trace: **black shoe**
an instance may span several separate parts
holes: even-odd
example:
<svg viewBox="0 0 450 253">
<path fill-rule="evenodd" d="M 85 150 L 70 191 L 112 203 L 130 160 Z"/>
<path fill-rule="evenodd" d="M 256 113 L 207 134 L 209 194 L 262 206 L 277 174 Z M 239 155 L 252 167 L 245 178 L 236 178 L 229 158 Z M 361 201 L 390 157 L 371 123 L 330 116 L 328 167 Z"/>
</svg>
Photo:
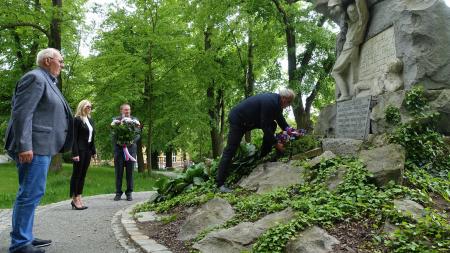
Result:
<svg viewBox="0 0 450 253">
<path fill-rule="evenodd" d="M 121 200 L 121 195 L 117 194 L 116 195 L 114 198 L 114 201 L 118 201 Z"/>
<path fill-rule="evenodd" d="M 73 201 L 71 202 L 72 210 L 84 210 L 88 208 L 87 206 L 77 207 L 74 203 Z"/>
<path fill-rule="evenodd" d="M 45 240 L 37 238 L 34 238 L 33 242 L 32 240 L 32 245 L 37 248 L 44 247 L 51 245 L 52 241 L 53 240 Z"/>
<path fill-rule="evenodd" d="M 219 191 L 222 193 L 231 193 L 232 191 L 232 190 L 224 185 L 223 185 L 219 187 Z"/>
<path fill-rule="evenodd" d="M 128 201 L 132 201 L 133 200 L 132 195 L 131 193 L 126 195 L 126 200 Z"/>
<path fill-rule="evenodd" d="M 45 250 L 41 249 L 39 249 L 30 244 L 20 248 L 10 253 L 45 253 Z"/>
</svg>

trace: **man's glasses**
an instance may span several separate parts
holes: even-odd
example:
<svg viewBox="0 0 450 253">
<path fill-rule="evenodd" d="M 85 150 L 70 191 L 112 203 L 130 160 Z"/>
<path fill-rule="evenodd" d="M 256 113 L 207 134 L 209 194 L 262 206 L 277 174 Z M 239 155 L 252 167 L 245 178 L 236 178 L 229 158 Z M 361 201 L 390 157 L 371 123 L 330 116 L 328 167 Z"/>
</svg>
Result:
<svg viewBox="0 0 450 253">
<path fill-rule="evenodd" d="M 57 61 L 61 64 L 64 64 L 64 60 L 59 60 Z M 48 57 L 48 58 L 52 59 L 56 59 L 53 57 Z"/>
</svg>

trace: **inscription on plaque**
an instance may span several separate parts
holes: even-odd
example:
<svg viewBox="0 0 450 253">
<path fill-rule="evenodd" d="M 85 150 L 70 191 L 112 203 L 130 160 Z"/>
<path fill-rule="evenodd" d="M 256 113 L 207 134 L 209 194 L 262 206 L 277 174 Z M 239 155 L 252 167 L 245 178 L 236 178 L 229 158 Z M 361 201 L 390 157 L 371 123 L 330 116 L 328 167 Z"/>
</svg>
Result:
<svg viewBox="0 0 450 253">
<path fill-rule="evenodd" d="M 351 100 L 340 102 L 337 103 L 336 130 L 336 137 L 339 138 L 366 139 L 368 133 L 369 125 L 369 116 L 370 108 L 371 96 L 366 96 L 368 97 L 354 98 Z"/>
<path fill-rule="evenodd" d="M 384 67 L 392 61 L 396 60 L 395 37 L 394 32 L 394 28 L 390 27 L 381 33 L 377 35 L 370 39 L 362 45 L 360 56 L 359 70 L 358 75 L 359 82 L 363 83 L 367 83 L 370 85 L 381 76 L 382 76 Z"/>
</svg>

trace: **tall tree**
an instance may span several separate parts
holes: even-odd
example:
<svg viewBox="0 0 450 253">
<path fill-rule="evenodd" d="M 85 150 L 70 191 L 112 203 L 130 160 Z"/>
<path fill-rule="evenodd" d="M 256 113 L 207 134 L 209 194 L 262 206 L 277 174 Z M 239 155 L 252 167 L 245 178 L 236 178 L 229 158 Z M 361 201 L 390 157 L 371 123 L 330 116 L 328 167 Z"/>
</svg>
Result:
<svg viewBox="0 0 450 253">
<path fill-rule="evenodd" d="M 32 1 L 8 1 L 3 4 L 0 13 L 0 37 L 4 38 L 0 43 L 1 52 L 0 57 L 6 59 L 8 64 L 2 64 L 0 68 L 6 71 L 10 71 L 15 72 L 15 69 L 20 69 L 20 73 L 13 78 L 7 81 L 8 90 L 12 87 L 11 83 L 15 83 L 20 76 L 33 68 L 36 56 L 38 50 L 44 47 L 52 47 L 61 50 L 63 37 L 76 38 L 76 24 L 80 22 L 83 12 L 81 7 L 85 2 L 85 0 L 78 0 L 67 3 L 63 11 L 62 0 L 54 0 L 50 3 L 47 1 L 34 0 Z M 50 169 L 55 170 L 61 169 L 61 156 L 58 156 L 53 159 Z M 71 41 L 65 44 L 65 49 L 69 56 L 73 51 L 73 46 Z M 62 79 L 60 75 L 58 85 L 61 90 L 62 84 Z M 62 27 L 66 28 L 66 33 L 61 32 Z M 14 51 L 14 55 L 9 53 Z"/>
<path fill-rule="evenodd" d="M 293 88 L 297 93 L 297 97 L 293 104 L 296 123 L 298 128 L 312 129 L 311 112 L 311 105 L 316 98 L 322 84 L 326 76 L 316 73 L 312 70 L 311 66 L 320 62 L 325 69 L 325 73 L 329 74 L 330 69 L 327 70 L 331 62 L 335 62 L 330 53 L 333 49 L 334 34 L 323 28 L 326 18 L 311 11 L 311 5 L 305 5 L 304 2 L 296 0 L 272 0 L 272 1 L 278 12 L 285 31 L 287 59 L 288 61 L 288 69 L 289 87 Z M 298 56 L 297 51 L 298 46 L 297 39 L 300 35 L 302 39 L 301 44 L 303 51 Z M 310 80 L 316 84 L 307 83 L 304 78 L 308 75 L 315 75 Z M 306 95 L 306 104 L 302 101 Z"/>
</svg>

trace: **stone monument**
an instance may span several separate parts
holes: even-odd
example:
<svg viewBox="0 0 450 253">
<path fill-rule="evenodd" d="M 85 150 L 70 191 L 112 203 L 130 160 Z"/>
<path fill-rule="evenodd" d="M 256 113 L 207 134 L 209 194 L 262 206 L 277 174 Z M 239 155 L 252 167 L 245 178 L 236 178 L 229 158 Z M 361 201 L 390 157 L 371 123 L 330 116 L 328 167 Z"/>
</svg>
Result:
<svg viewBox="0 0 450 253">
<path fill-rule="evenodd" d="M 395 106 L 403 112 L 405 92 L 416 85 L 422 85 L 426 90 L 433 110 L 441 113 L 440 132 L 450 136 L 450 9 L 443 0 L 315 0 L 314 3 L 317 11 L 329 17 L 340 26 L 342 31 L 338 36 L 337 47 L 337 60 L 332 74 L 336 81 L 336 94 L 337 104 L 330 105 L 322 110 L 315 128 L 315 133 L 329 137 L 339 137 L 360 136 L 363 129 L 372 134 L 381 134 L 387 131 L 384 120 L 384 112 L 387 106 Z M 367 125 L 362 124 L 362 115 L 371 115 Z M 367 98 L 370 98 L 369 112 L 365 110 Z M 349 48 L 347 42 L 353 42 L 350 57 L 348 52 Z M 363 33 L 360 37 L 355 35 L 355 29 Z M 345 38 L 344 46 L 340 49 L 341 39 Z M 352 101 L 353 106 L 339 104 Z M 407 116 L 402 115 L 402 121 L 408 121 Z M 350 124 L 346 121 L 355 121 Z M 353 129 L 357 126 L 362 129 Z M 355 108 L 358 104 L 363 106 Z M 363 10 L 367 7 L 367 13 Z"/>
</svg>

